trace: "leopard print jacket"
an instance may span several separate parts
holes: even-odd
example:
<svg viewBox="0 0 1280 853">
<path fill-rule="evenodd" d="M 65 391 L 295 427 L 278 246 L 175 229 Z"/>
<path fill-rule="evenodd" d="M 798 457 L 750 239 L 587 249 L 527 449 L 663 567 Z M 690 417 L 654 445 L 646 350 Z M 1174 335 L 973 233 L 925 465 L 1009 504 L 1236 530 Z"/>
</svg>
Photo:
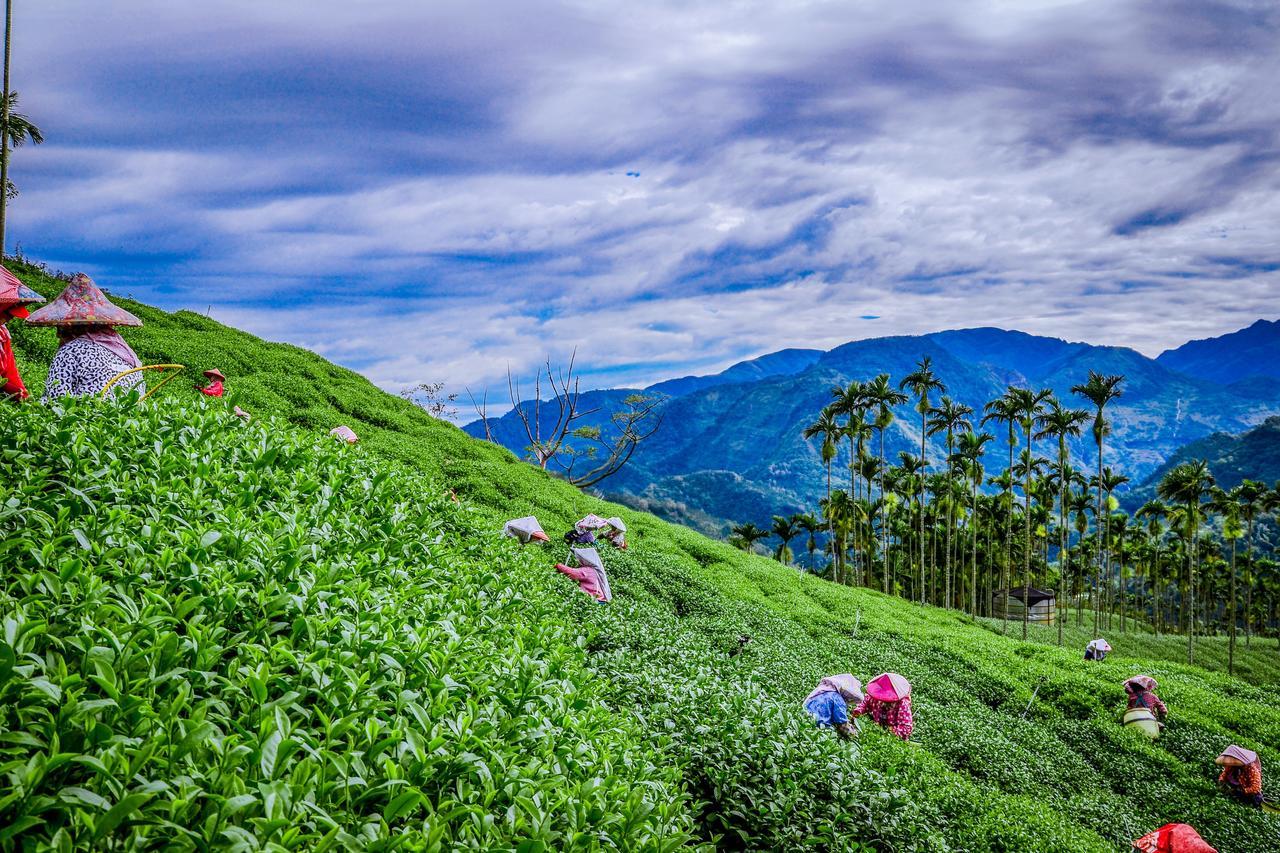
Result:
<svg viewBox="0 0 1280 853">
<path fill-rule="evenodd" d="M 60 347 L 50 365 L 42 401 L 61 396 L 89 396 L 98 395 L 113 377 L 132 367 L 110 351 L 88 339 L 77 338 Z M 125 392 L 137 386 L 140 392 L 146 392 L 140 374 L 132 374 L 115 385 L 112 393 Z"/>
</svg>

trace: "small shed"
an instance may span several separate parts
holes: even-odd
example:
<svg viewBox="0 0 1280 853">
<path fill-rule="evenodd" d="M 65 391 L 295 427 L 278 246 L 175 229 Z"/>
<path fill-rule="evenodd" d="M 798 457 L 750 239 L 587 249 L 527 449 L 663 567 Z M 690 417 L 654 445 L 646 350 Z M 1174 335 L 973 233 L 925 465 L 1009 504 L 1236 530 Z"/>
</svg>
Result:
<svg viewBox="0 0 1280 853">
<path fill-rule="evenodd" d="M 1031 622 L 1048 625 L 1054 624 L 1056 617 L 1056 597 L 1053 591 L 1034 588 L 1018 587 L 997 591 L 993 594 L 992 611 L 994 617 L 1015 621 L 1023 621 L 1024 611 L 1028 610 L 1027 619 Z"/>
</svg>

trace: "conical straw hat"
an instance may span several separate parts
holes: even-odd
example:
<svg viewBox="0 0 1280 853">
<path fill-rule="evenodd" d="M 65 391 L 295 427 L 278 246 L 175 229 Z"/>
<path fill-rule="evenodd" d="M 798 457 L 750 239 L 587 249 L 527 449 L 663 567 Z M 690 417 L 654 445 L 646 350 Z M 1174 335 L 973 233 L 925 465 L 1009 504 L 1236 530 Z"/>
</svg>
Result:
<svg viewBox="0 0 1280 853">
<path fill-rule="evenodd" d="M 896 673 L 889 672 L 878 676 L 868 683 L 866 692 L 873 698 L 883 701 L 898 701 L 910 695 L 911 691 L 910 682 L 904 677 Z"/>
<path fill-rule="evenodd" d="M 0 265 L 0 308 L 4 308 L 14 305 L 23 305 L 44 302 L 44 297 L 23 283 L 7 269 Z"/>
<path fill-rule="evenodd" d="M 113 304 L 87 275 L 81 273 L 76 275 L 60 295 L 47 305 L 32 313 L 27 322 L 34 325 L 68 327 L 94 325 L 141 326 L 143 322 L 131 313 Z"/>
</svg>

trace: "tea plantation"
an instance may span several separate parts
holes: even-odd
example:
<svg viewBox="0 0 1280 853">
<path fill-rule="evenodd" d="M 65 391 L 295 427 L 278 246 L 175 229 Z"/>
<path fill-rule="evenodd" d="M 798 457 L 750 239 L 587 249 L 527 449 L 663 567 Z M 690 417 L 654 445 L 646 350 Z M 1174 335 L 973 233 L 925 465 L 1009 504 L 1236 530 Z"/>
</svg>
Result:
<svg viewBox="0 0 1280 853">
<path fill-rule="evenodd" d="M 577 849 L 1126 850 L 1129 840 L 1168 821 L 1190 822 L 1221 851 L 1280 850 L 1280 821 L 1220 798 L 1211 759 L 1231 741 L 1261 752 L 1265 768 L 1280 768 L 1280 707 L 1271 640 L 1253 643 L 1254 683 L 1155 657 L 1116 654 L 1101 664 L 1084 664 L 1076 648 L 1017 642 L 965 617 L 810 578 L 662 521 L 599 502 L 299 348 L 266 343 L 203 318 L 124 303 L 148 325 L 127 335 L 144 360 L 223 369 L 236 402 L 257 416 L 247 426 L 179 380 L 148 404 L 84 402 L 0 407 L 0 847 L 7 849 L 455 849 L 539 851 Z M 865 679 L 892 668 L 915 684 L 916 734 L 905 744 L 868 725 L 855 745 L 813 728 L 798 704 L 821 675 L 850 670 Z M 624 516 L 632 549 L 606 553 L 616 600 L 601 607 L 551 568 L 562 546 L 520 548 L 496 535 L 502 519 L 533 512 L 553 535 L 589 510 Z M 1152 673 L 1173 713 L 1166 736 L 1153 745 L 1116 725 L 1127 675 Z M 37 395 L 55 343 L 47 330 L 14 329 L 23 373 Z M 346 448 L 323 434 L 339 422 L 354 427 L 362 443 Z M 21 266 L 16 272 L 50 297 L 60 286 Z"/>
</svg>

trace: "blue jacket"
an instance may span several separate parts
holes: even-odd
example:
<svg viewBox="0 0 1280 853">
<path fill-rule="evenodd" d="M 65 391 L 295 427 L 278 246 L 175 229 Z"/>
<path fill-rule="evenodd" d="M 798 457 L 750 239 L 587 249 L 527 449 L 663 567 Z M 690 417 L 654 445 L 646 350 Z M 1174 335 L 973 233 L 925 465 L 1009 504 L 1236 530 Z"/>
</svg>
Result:
<svg viewBox="0 0 1280 853">
<path fill-rule="evenodd" d="M 805 711 L 815 718 L 819 726 L 831 726 L 848 723 L 849 719 L 846 701 L 838 691 L 828 691 L 815 696 L 804 704 Z"/>
</svg>

